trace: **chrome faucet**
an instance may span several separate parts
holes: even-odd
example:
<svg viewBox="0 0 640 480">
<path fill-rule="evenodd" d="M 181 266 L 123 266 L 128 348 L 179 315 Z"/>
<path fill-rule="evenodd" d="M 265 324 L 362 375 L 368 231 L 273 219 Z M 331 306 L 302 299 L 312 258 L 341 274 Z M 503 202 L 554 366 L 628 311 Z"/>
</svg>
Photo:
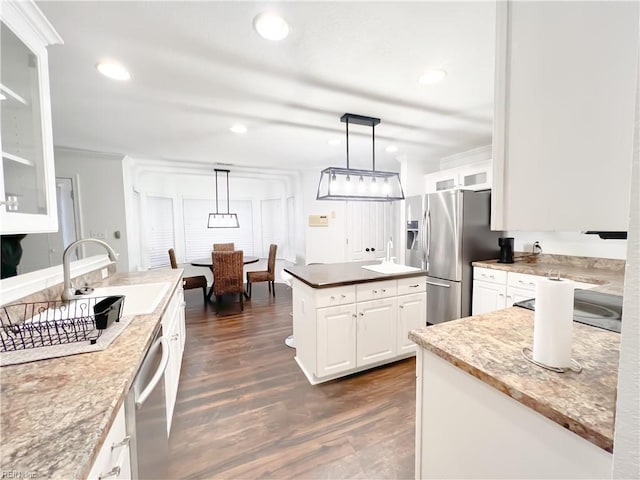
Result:
<svg viewBox="0 0 640 480">
<path fill-rule="evenodd" d="M 89 243 L 94 243 L 102 246 L 108 251 L 109 259 L 113 262 L 117 262 L 118 254 L 104 241 L 92 238 L 84 238 L 76 241 L 70 244 L 65 250 L 63 254 L 63 270 L 64 280 L 62 296 L 62 300 L 70 300 L 77 297 L 71 284 L 70 269 L 70 258 L 72 253 L 76 251 L 77 247 L 82 244 Z"/>
<path fill-rule="evenodd" d="M 386 253 L 385 262 L 391 262 L 391 250 L 393 247 L 392 237 L 389 237 L 389 239 L 387 243 Z"/>
</svg>

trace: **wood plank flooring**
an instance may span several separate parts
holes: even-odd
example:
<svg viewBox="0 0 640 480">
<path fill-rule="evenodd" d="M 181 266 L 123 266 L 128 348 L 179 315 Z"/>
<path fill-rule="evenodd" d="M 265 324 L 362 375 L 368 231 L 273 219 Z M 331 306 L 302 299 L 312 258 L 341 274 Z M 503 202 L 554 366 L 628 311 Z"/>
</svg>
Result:
<svg viewBox="0 0 640 480">
<path fill-rule="evenodd" d="M 267 296 L 267 284 L 255 284 L 251 301 L 245 302 L 245 311 L 240 313 L 239 304 L 227 304 L 221 315 L 216 315 L 211 307 L 203 308 L 201 291 L 186 291 L 187 311 L 187 338 L 170 441 L 169 477 L 194 479 L 213 478 L 238 479 L 279 478 L 339 479 L 354 478 L 379 479 L 408 479 L 414 476 L 415 362 L 413 358 L 316 386 L 311 386 L 293 359 L 295 350 L 284 345 L 284 338 L 291 333 L 291 292 L 284 284 L 277 284 L 277 298 Z"/>
</svg>

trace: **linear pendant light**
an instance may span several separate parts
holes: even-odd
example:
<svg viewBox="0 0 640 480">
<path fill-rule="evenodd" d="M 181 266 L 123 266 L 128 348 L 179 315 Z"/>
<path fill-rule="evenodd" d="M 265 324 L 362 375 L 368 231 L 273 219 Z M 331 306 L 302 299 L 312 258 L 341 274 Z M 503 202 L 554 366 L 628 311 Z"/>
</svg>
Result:
<svg viewBox="0 0 640 480">
<path fill-rule="evenodd" d="M 346 168 L 338 167 L 328 167 L 321 171 L 317 194 L 317 200 L 347 200 L 388 201 L 405 199 L 398 172 L 375 171 L 375 125 L 380 123 L 381 119 L 346 113 L 339 119 L 346 124 L 346 144 L 347 164 Z M 349 123 L 359 125 L 370 126 L 372 130 L 372 170 L 349 169 Z"/>
<path fill-rule="evenodd" d="M 236 213 L 229 213 L 229 170 L 218 169 L 214 169 L 215 173 L 216 193 L 216 213 L 209 213 L 208 220 L 208 228 L 239 228 L 238 218 Z M 218 172 L 226 173 L 226 187 L 227 199 L 227 213 L 220 213 L 218 206 Z"/>
</svg>

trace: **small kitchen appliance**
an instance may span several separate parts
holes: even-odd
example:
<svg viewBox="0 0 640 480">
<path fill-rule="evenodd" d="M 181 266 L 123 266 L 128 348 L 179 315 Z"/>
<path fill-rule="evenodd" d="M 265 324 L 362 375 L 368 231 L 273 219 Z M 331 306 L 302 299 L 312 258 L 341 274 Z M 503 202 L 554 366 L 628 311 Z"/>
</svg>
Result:
<svg viewBox="0 0 640 480">
<path fill-rule="evenodd" d="M 514 250 L 514 237 L 499 237 L 498 242 L 500 249 L 500 254 L 499 258 L 498 263 L 504 263 L 509 264 L 514 263 L 514 258 L 513 254 Z"/>
</svg>

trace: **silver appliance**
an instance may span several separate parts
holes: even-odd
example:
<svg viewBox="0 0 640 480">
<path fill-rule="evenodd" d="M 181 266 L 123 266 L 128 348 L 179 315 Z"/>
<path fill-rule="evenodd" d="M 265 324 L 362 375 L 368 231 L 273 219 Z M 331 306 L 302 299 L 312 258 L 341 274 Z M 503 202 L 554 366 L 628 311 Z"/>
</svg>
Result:
<svg viewBox="0 0 640 480">
<path fill-rule="evenodd" d="M 125 411 L 127 422 L 127 431 L 130 438 L 130 443 L 132 478 L 137 479 L 156 479 L 167 478 L 168 441 L 165 384 L 165 373 L 169 360 L 169 343 L 162 335 L 162 327 L 156 334 L 137 374 L 125 402 Z"/>
<path fill-rule="evenodd" d="M 407 236 L 406 264 L 427 270 L 427 324 L 434 324 L 468 316 L 471 310 L 471 293 L 473 278 L 471 261 L 498 258 L 498 238 L 503 235 L 501 231 L 490 231 L 490 190 L 478 191 L 452 190 L 407 198 L 406 202 Z"/>
</svg>

